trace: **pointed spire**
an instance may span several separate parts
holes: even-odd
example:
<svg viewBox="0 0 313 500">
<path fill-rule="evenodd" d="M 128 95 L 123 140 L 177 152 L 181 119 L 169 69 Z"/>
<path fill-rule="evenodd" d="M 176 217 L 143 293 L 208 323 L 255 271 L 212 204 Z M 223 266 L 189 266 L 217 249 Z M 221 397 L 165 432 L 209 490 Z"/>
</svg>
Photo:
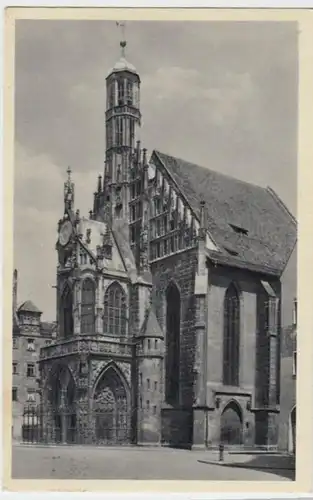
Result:
<svg viewBox="0 0 313 500">
<path fill-rule="evenodd" d="M 142 157 L 143 166 L 145 166 L 147 162 L 147 149 L 145 148 L 143 148 L 143 159 Z"/>
<path fill-rule="evenodd" d="M 67 209 L 69 210 L 73 209 L 74 203 L 74 183 L 72 182 L 71 175 L 72 172 L 70 166 L 67 169 L 68 178 L 66 182 L 64 184 L 64 200 L 65 210 Z"/>
<path fill-rule="evenodd" d="M 137 140 L 136 145 L 136 161 L 137 165 L 139 164 L 140 160 L 140 144 L 141 146 L 140 140 Z"/>
<path fill-rule="evenodd" d="M 198 235 L 200 239 L 205 239 L 206 231 L 206 204 L 204 200 L 203 199 L 200 203 L 200 220 L 199 235 Z"/>
<path fill-rule="evenodd" d="M 98 177 L 98 192 L 99 194 L 102 190 L 102 177 L 100 174 Z"/>
</svg>

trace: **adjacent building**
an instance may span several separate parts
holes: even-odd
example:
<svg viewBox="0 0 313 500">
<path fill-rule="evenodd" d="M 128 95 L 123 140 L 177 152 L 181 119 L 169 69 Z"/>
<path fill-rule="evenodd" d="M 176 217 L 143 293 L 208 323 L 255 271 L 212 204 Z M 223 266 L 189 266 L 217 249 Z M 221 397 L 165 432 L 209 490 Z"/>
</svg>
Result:
<svg viewBox="0 0 313 500">
<path fill-rule="evenodd" d="M 293 309 L 293 323 L 282 330 L 281 363 L 281 388 L 280 407 L 279 430 L 279 449 L 285 452 L 295 453 L 296 449 L 296 385 L 297 363 L 297 301 L 295 298 Z"/>
<path fill-rule="evenodd" d="M 272 189 L 253 185 L 155 150 L 149 159 L 138 138 L 141 125 L 140 96 L 140 77 L 136 68 L 125 59 L 126 42 L 122 41 L 120 59 L 108 74 L 106 81 L 107 103 L 105 115 L 106 145 L 104 174 L 98 178 L 93 207 L 88 217 L 83 216 L 75 205 L 75 188 L 70 169 L 64 187 L 64 210 L 58 225 L 57 255 L 57 340 L 51 345 L 42 347 L 40 354 L 40 372 L 43 414 L 43 439 L 51 441 L 116 444 L 157 444 L 206 448 L 217 446 L 222 441 L 228 446 L 277 447 L 280 392 L 281 277 L 297 240 L 296 220 Z M 32 312 L 32 316 L 39 323 L 39 313 Z"/>
<path fill-rule="evenodd" d="M 56 328 L 55 324 L 41 321 L 41 311 L 29 300 L 17 306 L 18 271 L 15 269 L 13 279 L 13 337 L 12 342 L 13 346 L 12 367 L 12 433 L 13 439 L 19 440 L 23 438 L 23 427 L 25 432 L 30 419 L 29 412 L 32 407 L 38 407 L 40 400 L 40 392 L 38 363 L 40 348 L 51 343 L 55 336 Z"/>
</svg>

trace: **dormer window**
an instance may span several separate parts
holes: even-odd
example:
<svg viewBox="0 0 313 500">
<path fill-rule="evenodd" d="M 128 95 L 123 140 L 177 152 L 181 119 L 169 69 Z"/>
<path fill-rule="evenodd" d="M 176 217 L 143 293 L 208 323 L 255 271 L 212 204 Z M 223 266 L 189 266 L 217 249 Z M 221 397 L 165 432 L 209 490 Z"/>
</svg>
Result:
<svg viewBox="0 0 313 500">
<path fill-rule="evenodd" d="M 235 225 L 233 224 L 229 224 L 230 226 L 236 233 L 246 235 L 248 234 L 248 230 L 240 226 Z"/>
</svg>

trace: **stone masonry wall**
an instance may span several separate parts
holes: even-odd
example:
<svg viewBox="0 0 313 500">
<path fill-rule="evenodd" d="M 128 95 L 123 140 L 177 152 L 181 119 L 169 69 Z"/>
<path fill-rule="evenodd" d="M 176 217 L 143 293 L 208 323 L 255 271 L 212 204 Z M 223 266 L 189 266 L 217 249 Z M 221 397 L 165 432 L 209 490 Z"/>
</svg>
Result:
<svg viewBox="0 0 313 500">
<path fill-rule="evenodd" d="M 153 263 L 151 268 L 153 279 L 153 301 L 156 307 L 156 315 L 164 335 L 164 344 L 166 347 L 166 290 L 171 280 L 177 285 L 180 292 L 181 303 L 180 356 L 180 396 L 179 398 L 180 406 L 189 407 L 193 404 L 193 368 L 195 351 L 196 347 L 194 333 L 195 317 L 194 288 L 195 274 L 197 263 L 197 253 L 195 249 L 191 249 L 182 253 L 171 256 Z"/>
</svg>

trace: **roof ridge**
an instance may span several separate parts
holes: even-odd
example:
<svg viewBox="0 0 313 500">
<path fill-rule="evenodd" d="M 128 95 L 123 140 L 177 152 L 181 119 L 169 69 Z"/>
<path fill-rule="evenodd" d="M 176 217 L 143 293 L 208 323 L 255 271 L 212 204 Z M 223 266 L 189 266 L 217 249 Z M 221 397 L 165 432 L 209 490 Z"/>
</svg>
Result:
<svg viewBox="0 0 313 500">
<path fill-rule="evenodd" d="M 279 196 L 269 185 L 266 189 L 267 191 L 281 208 L 288 214 L 296 225 L 297 225 L 297 220 L 296 218 L 291 212 Z"/>
<path fill-rule="evenodd" d="M 204 165 L 200 165 L 191 161 L 175 156 L 156 150 L 153 150 L 158 154 L 160 154 L 179 161 L 186 163 L 188 163 L 209 172 L 217 174 L 225 178 L 230 180 L 239 182 L 243 184 L 257 188 L 264 191 L 267 191 L 267 187 L 256 184 L 255 183 L 240 179 L 229 174 L 215 170 L 211 168 L 205 167 Z"/>
</svg>

